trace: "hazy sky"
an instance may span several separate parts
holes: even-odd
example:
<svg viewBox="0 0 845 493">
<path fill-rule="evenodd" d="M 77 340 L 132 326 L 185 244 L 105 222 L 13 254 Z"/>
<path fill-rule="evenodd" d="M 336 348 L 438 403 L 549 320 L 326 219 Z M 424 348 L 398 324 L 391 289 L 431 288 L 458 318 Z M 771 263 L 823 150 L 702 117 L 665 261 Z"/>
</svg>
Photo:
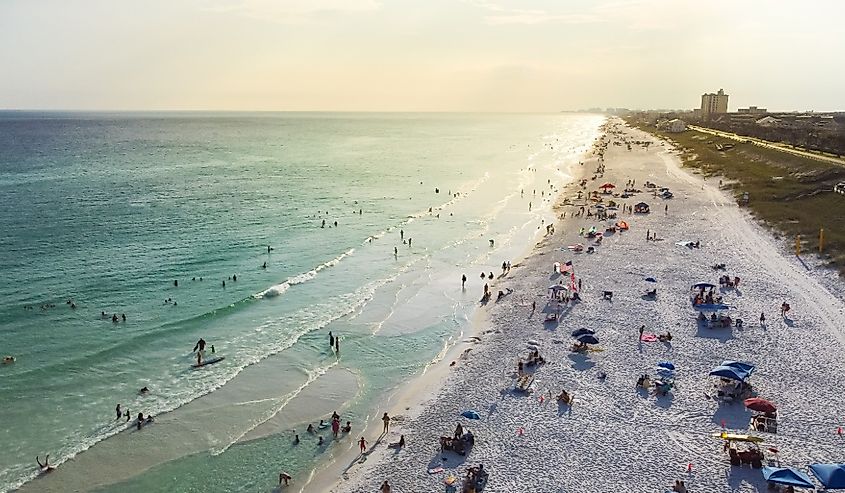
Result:
<svg viewBox="0 0 845 493">
<path fill-rule="evenodd" d="M 730 96 L 730 110 L 753 104 L 775 110 L 810 109 L 845 110 L 845 36 L 845 1 L 649 0 L 35 0 L 0 0 L 0 108 L 54 109 L 368 110 L 375 111 L 554 111 L 589 107 L 690 108 L 699 106 L 701 93 L 725 89 Z"/>
</svg>

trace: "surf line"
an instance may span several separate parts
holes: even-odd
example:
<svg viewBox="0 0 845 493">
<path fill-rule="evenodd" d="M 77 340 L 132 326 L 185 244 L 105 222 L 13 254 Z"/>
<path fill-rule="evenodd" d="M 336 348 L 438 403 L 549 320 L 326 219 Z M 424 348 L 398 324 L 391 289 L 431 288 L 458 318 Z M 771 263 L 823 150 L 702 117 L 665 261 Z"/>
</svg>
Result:
<svg viewBox="0 0 845 493">
<path fill-rule="evenodd" d="M 225 452 L 242 438 L 259 426 L 265 423 L 277 415 L 297 396 L 318 378 L 326 373 L 332 368 L 339 364 L 339 360 L 335 360 L 329 365 L 315 369 L 314 371 L 308 372 L 308 377 L 305 382 L 291 392 L 277 398 L 271 399 L 279 402 L 278 406 L 267 413 L 234 438 L 225 446 L 216 450 L 212 450 L 211 456 L 218 456 Z"/>
</svg>

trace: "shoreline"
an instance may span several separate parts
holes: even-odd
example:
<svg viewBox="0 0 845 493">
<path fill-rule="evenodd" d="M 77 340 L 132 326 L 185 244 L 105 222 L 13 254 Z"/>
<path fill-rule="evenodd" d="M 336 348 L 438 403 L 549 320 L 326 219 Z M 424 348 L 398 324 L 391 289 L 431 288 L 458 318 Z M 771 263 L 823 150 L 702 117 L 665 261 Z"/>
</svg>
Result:
<svg viewBox="0 0 845 493">
<path fill-rule="evenodd" d="M 485 311 L 497 333 L 483 341 L 445 381 L 437 394 L 419 398 L 412 422 L 402 421 L 388 436 L 406 435 L 406 449 L 392 453 L 379 446 L 363 465 L 325 491 L 337 493 L 372 491 L 387 478 L 396 492 L 439 490 L 443 474 L 461 477 L 466 466 L 482 462 L 491 475 L 486 492 L 549 491 L 550 485 L 567 486 L 559 491 L 597 491 L 626 485 L 630 491 L 666 491 L 675 479 L 684 479 L 693 491 L 760 491 L 765 486 L 758 471 L 735 471 L 721 454 L 721 443 L 708 435 L 726 428 L 746 434 L 749 416 L 742 406 L 726 405 L 704 397 L 711 392 L 706 372 L 723 359 L 751 361 L 759 366 L 753 381 L 761 397 L 773 399 L 789 413 L 780 435 L 766 437 L 777 445 L 785 465 L 805 466 L 811 460 L 841 460 L 840 443 L 828 430 L 835 429 L 844 405 L 808 399 L 836 391 L 831 382 L 809 382 L 788 361 L 811 361 L 822 371 L 842 371 L 835 350 L 845 348 L 845 336 L 838 327 L 845 319 L 841 291 L 827 288 L 828 272 L 808 276 L 800 260 L 793 259 L 722 192 L 681 167 L 675 148 L 653 136 L 624 126 L 627 137 L 658 143 L 644 153 L 612 149 L 606 159 L 610 181 L 623 184 L 625 176 L 635 175 L 638 186 L 647 179 L 671 186 L 677 197 L 669 202 L 642 196 L 627 200 L 628 206 L 640 199 L 660 205 L 648 215 L 621 214 L 633 230 L 608 236 L 596 255 L 578 255 L 555 246 L 578 241 L 577 226 L 585 226 L 583 217 L 556 221 L 561 233 L 537 245 L 518 274 L 517 294 Z M 709 264 L 728 259 L 729 269 L 743 278 L 743 289 L 734 293 L 738 316 L 747 319 L 747 328 L 718 332 L 690 327 L 691 311 L 686 296 L 675 297 L 692 283 L 717 278 Z M 538 327 L 533 317 L 524 318 L 522 308 L 543 296 L 551 263 L 569 258 L 576 261 L 575 273 L 585 280 L 584 301 L 564 314 L 559 328 Z M 507 367 L 526 348 L 520 340 L 537 341 L 549 364 L 537 370 L 534 399 L 512 395 Z M 665 399 L 631 392 L 636 376 L 663 359 L 679 363 L 678 386 Z M 456 418 L 472 429 L 477 444 L 466 458 L 438 451 L 437 436 L 450 434 Z M 565 350 L 570 329 L 587 326 L 597 329 L 603 351 L 583 357 Z M 579 395 L 576 406 L 549 414 L 553 406 L 535 398 L 563 387 Z M 670 329 L 676 336 L 670 344 L 632 344 L 641 321 L 657 334 Z M 628 297 L 648 274 L 659 278 L 657 301 Z M 778 320 L 772 313 L 784 297 L 803 308 L 791 319 Z M 481 421 L 460 420 L 460 409 L 476 409 L 483 415 Z M 678 245 L 675 241 L 701 238 L 703 246 L 698 252 Z M 767 311 L 771 321 L 758 327 L 753 317 Z M 596 290 L 614 290 L 613 302 L 604 301 Z M 660 241 L 644 242 L 645 230 L 660 234 Z M 426 470 L 439 464 L 446 472 L 429 474 Z M 707 221 L 709 215 L 721 216 L 723 223 Z"/>
<path fill-rule="evenodd" d="M 451 369 L 465 361 L 469 351 L 477 349 L 483 351 L 486 341 L 483 337 L 499 331 L 494 329 L 488 306 L 482 305 L 475 308 L 472 319 L 467 325 L 468 333 L 461 335 L 460 340 L 451 346 L 441 358 L 422 373 L 414 376 L 400 388 L 391 393 L 387 400 L 390 405 L 385 407 L 391 419 L 391 429 L 395 430 L 422 413 L 427 405 L 437 399 L 440 387 L 436 385 L 453 377 Z M 382 442 L 380 435 L 378 440 L 373 442 L 362 460 L 355 441 L 346 444 L 344 451 L 333 458 L 329 463 L 317 468 L 301 486 L 292 485 L 292 490 L 285 487 L 285 491 L 295 491 L 299 493 L 340 493 L 351 475 L 363 474 L 372 460 L 381 460 L 385 450 L 374 447 Z M 571 218 L 562 218 L 560 213 L 565 201 L 565 194 L 573 189 L 578 189 L 578 183 L 590 177 L 598 160 L 595 153 L 596 146 L 606 134 L 602 129 L 589 149 L 580 156 L 583 166 L 573 163 L 567 171 L 570 179 L 560 187 L 551 205 L 551 211 L 554 215 L 553 223 L 556 229 L 561 228 Z M 553 234 L 540 237 L 538 241 L 528 245 L 512 265 L 518 276 L 528 260 L 539 254 L 544 246 L 554 238 Z M 371 435 L 382 426 L 379 414 L 375 413 L 368 421 L 361 436 Z M 492 293 L 497 285 L 509 281 L 508 277 L 498 277 L 489 285 Z M 375 452 L 379 453 L 372 459 L 368 458 Z M 601 128 L 607 126 L 608 118 Z M 494 300 L 488 305 L 496 305 Z"/>
</svg>

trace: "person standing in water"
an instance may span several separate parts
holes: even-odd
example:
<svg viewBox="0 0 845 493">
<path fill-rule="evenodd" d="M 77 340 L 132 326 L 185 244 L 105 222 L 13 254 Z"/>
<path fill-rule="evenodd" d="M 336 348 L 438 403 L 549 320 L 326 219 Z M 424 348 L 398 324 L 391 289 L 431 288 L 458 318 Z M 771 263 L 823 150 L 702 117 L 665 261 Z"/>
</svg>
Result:
<svg viewBox="0 0 845 493">
<path fill-rule="evenodd" d="M 334 339 L 335 339 L 331 331 L 329 333 L 330 348 L 334 346 Z"/>
<path fill-rule="evenodd" d="M 361 454 L 363 454 L 366 450 L 367 443 L 364 437 L 361 437 L 358 443 L 359 443 L 359 446 Z"/>
<path fill-rule="evenodd" d="M 383 415 L 382 420 L 384 424 L 383 431 L 383 433 L 387 433 L 389 429 L 390 417 L 389 417 L 387 412 L 386 411 Z"/>
<path fill-rule="evenodd" d="M 467 278 L 465 274 L 463 274 L 462 277 L 462 289 L 465 289 L 465 284 L 467 280 Z"/>
<path fill-rule="evenodd" d="M 394 257 L 397 257 L 398 255 L 398 249 L 395 245 L 394 247 Z"/>
<path fill-rule="evenodd" d="M 122 412 L 120 403 L 118 403 L 115 409 L 116 415 L 116 420 L 119 420 L 122 416 Z"/>
<path fill-rule="evenodd" d="M 195 352 L 199 349 L 200 352 L 204 351 L 206 345 L 206 341 L 202 338 L 200 338 L 191 352 Z"/>
<path fill-rule="evenodd" d="M 335 351 L 339 356 L 339 342 L 340 338 L 339 336 L 335 336 Z"/>
<path fill-rule="evenodd" d="M 412 238 L 409 237 L 408 241 L 408 245 L 410 249 L 412 242 Z"/>
</svg>

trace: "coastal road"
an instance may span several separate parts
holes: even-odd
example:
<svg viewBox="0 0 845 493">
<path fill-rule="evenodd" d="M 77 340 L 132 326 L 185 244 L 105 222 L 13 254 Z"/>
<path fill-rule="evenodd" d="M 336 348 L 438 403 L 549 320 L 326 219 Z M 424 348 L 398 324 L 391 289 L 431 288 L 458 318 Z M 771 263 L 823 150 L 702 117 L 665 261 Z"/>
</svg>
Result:
<svg viewBox="0 0 845 493">
<path fill-rule="evenodd" d="M 727 132 L 692 125 L 688 125 L 687 128 L 696 131 L 743 142 L 749 142 L 759 146 L 768 148 L 788 153 L 838 165 L 845 166 L 845 159 L 806 151 L 787 146 L 786 144 L 768 141 Z"/>
</svg>

